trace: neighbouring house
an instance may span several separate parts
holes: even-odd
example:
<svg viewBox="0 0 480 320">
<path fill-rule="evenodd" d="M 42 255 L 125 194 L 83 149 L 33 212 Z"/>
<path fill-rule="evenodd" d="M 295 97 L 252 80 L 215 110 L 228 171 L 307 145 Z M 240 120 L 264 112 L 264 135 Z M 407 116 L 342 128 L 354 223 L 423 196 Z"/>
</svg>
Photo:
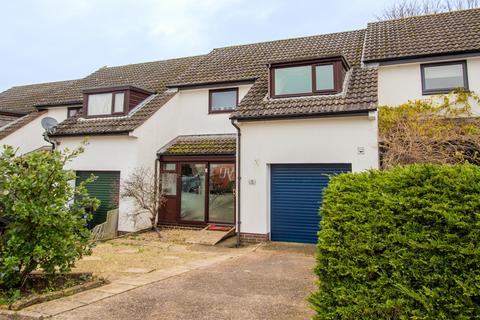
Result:
<svg viewBox="0 0 480 320">
<path fill-rule="evenodd" d="M 109 208 L 119 207 L 119 231 L 131 232 L 149 226 L 149 217 L 137 216 L 133 202 L 118 199 L 119 182 L 140 167 L 155 168 L 161 178 L 161 191 L 168 200 L 158 213 L 159 224 L 202 228 L 209 224 L 235 225 L 242 240 L 249 241 L 277 241 L 316 242 L 322 191 L 329 181 L 329 175 L 352 171 L 356 172 L 378 167 L 377 105 L 399 105 L 405 101 L 460 89 L 480 92 L 480 9 L 461 11 L 371 23 L 366 29 L 213 49 L 206 55 L 113 67 L 104 67 L 82 79 L 57 83 L 15 87 L 0 94 L 1 144 L 12 144 L 27 152 L 49 145 L 43 140 L 39 119 L 44 116 L 55 117 L 60 123 L 52 136 L 60 148 L 76 148 L 87 136 L 90 140 L 85 152 L 70 165 L 80 181 L 93 173 L 99 178 L 89 186 L 90 193 L 102 200 L 101 208 L 95 213 L 94 223 L 102 223 Z"/>
<path fill-rule="evenodd" d="M 72 115 L 81 108 L 81 103 L 76 102 L 56 103 L 59 91 L 76 90 L 76 81 L 72 80 L 13 87 L 1 93 L 0 94 L 0 141 L 1 145 L 11 145 L 18 148 L 18 153 L 22 154 L 46 147 L 52 147 L 49 143 L 43 139 L 43 134 L 44 130 L 41 125 L 41 120 L 46 117 L 52 117 L 60 122 Z M 45 102 L 49 106 L 42 106 Z"/>
</svg>

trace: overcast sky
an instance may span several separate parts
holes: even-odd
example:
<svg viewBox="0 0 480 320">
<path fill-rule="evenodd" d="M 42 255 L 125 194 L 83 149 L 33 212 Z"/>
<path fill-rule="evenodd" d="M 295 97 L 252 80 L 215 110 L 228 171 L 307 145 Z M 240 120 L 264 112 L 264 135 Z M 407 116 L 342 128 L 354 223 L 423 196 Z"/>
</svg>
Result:
<svg viewBox="0 0 480 320">
<path fill-rule="evenodd" d="M 365 28 L 367 22 L 376 20 L 375 15 L 395 0 L 339 0 L 333 1 L 319 0 L 135 0 L 16 0 L 2 2 L 0 13 L 0 91 L 16 85 L 82 78 L 100 67 L 118 65 L 208 53 L 212 48 L 233 45 Z"/>
</svg>

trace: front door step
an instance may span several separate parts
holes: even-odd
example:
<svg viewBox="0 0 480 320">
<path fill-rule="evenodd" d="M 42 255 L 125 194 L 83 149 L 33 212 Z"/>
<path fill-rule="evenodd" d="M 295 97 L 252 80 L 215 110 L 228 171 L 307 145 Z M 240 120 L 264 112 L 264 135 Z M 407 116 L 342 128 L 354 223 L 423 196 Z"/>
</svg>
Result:
<svg viewBox="0 0 480 320">
<path fill-rule="evenodd" d="M 235 234 L 235 226 L 230 226 L 218 225 L 210 224 L 199 232 L 195 232 L 192 236 L 185 240 L 187 243 L 209 245 L 213 246 L 225 239 Z"/>
</svg>

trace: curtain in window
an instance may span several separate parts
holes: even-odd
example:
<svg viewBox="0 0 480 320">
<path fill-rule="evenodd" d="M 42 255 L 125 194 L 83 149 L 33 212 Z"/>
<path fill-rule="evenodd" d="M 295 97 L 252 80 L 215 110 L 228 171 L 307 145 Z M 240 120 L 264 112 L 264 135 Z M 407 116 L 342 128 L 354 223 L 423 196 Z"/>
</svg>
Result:
<svg viewBox="0 0 480 320">
<path fill-rule="evenodd" d="M 104 94 L 95 94 L 89 95 L 88 100 L 88 115 L 102 115 L 111 114 L 112 102 L 112 95 L 111 93 L 108 93 Z"/>
<path fill-rule="evenodd" d="M 122 113 L 124 110 L 124 93 L 116 93 L 115 95 L 114 112 L 117 113 Z"/>
</svg>

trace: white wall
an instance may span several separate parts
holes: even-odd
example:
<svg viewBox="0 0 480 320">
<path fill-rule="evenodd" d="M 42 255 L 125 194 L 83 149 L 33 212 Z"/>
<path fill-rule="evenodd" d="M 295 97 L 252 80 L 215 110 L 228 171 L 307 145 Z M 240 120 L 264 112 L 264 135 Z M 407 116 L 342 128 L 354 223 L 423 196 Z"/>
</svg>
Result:
<svg viewBox="0 0 480 320">
<path fill-rule="evenodd" d="M 135 168 L 137 160 L 137 139 L 126 135 L 124 136 L 93 136 L 89 138 L 88 144 L 85 148 L 85 152 L 81 154 L 70 163 L 66 165 L 66 169 L 71 169 L 77 171 L 120 171 L 120 179 L 126 179 Z M 119 231 L 135 231 L 133 216 L 129 215 L 135 211 L 134 207 L 131 201 L 120 201 L 119 211 L 121 212 L 119 219 Z M 63 149 L 67 148 L 71 150 L 79 147 L 84 138 L 82 137 L 64 137 L 56 139 L 60 142 L 59 149 Z M 143 226 L 136 226 L 139 229 Z"/>
<path fill-rule="evenodd" d="M 423 96 L 422 91 L 420 63 L 408 63 L 388 66 L 380 66 L 378 70 L 378 97 L 380 106 L 384 105 L 395 106 L 405 103 L 409 100 L 414 100 L 428 98 L 433 96 Z M 476 57 L 467 59 L 467 65 L 469 89 L 480 95 L 480 57 Z M 477 104 L 474 108 L 475 113 L 480 114 L 480 108 Z"/>
<path fill-rule="evenodd" d="M 229 113 L 213 114 L 209 114 L 208 106 L 209 90 L 205 88 L 197 89 L 181 90 L 146 122 L 131 134 L 139 138 L 138 157 L 138 165 L 143 166 L 153 166 L 156 156 L 156 151 L 178 136 L 183 135 L 215 134 L 234 133 L 236 132 L 229 119 Z M 243 98 L 251 87 L 251 85 L 242 85 L 237 87 L 239 88 L 239 102 Z"/>
<path fill-rule="evenodd" d="M 360 171 L 378 167 L 377 121 L 366 116 L 344 117 L 313 119 L 268 121 L 240 123 L 242 137 L 241 138 L 241 232 L 266 234 L 270 232 L 269 191 L 269 165 L 284 163 L 351 163 L 353 172 Z M 365 151 L 363 155 L 358 154 L 358 147 L 364 147 Z M 252 179 L 256 181 L 253 186 L 247 182 Z"/>
<path fill-rule="evenodd" d="M 201 89 L 181 90 L 142 125 L 126 136 L 91 136 L 85 152 L 69 166 L 70 169 L 77 170 L 99 171 L 104 170 L 121 171 L 121 180 L 125 180 L 136 167 L 150 167 L 153 171 L 157 151 L 166 144 L 179 135 L 232 133 L 236 132 L 229 119 L 229 114 L 208 114 L 208 88 Z M 148 226 L 142 225 L 133 226 L 132 214 L 136 209 L 131 201 L 120 200 L 119 216 L 119 231 L 134 231 Z M 79 145 L 83 138 L 79 137 L 59 138 L 62 148 L 66 147 L 73 148 Z M 243 98 L 252 85 L 241 85 L 239 89 L 239 99 Z M 141 217 L 141 222 L 149 220 Z"/>
<path fill-rule="evenodd" d="M 0 145 L 10 145 L 18 149 L 18 154 L 24 154 L 45 146 L 52 146 L 43 139 L 44 130 L 41 125 L 41 120 L 46 117 L 54 117 L 59 123 L 67 118 L 67 107 L 53 107 L 48 109 L 44 114 L 4 138 L 0 141 Z"/>
</svg>

